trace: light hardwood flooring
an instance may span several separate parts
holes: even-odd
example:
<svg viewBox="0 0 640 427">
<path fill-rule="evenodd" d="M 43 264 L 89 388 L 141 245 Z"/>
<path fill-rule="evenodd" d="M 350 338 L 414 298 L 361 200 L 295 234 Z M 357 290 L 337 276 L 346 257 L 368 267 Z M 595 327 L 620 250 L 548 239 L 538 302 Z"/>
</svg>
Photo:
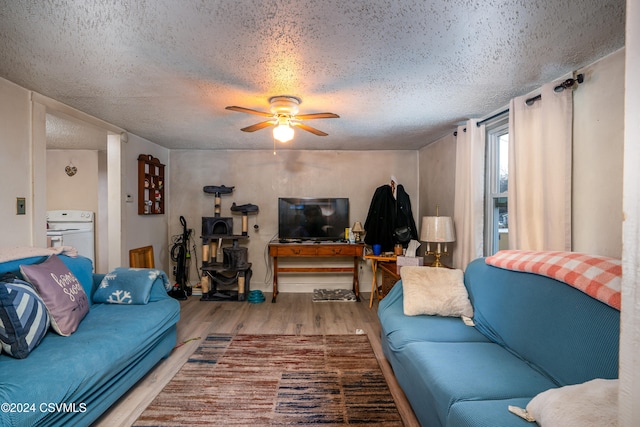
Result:
<svg viewBox="0 0 640 427">
<path fill-rule="evenodd" d="M 294 334 L 298 335 L 335 334 L 353 334 L 360 330 L 367 334 L 386 378 L 405 426 L 419 426 L 405 396 L 396 381 L 391 368 L 383 354 L 380 339 L 380 326 L 377 316 L 377 306 L 375 302 L 373 308 L 368 308 L 369 294 L 361 294 L 361 302 L 312 302 L 312 294 L 298 293 L 279 293 L 276 303 L 271 304 L 271 294 L 265 294 L 266 301 L 257 305 L 244 302 L 222 302 L 200 301 L 198 297 L 191 297 L 181 303 L 181 317 L 177 326 L 178 344 L 196 337 L 204 338 L 208 333 L 233 334 Z M 93 425 L 102 427 L 121 426 L 130 426 L 181 367 L 200 344 L 200 340 L 192 340 L 175 349 L 167 359 L 163 360 Z"/>
</svg>

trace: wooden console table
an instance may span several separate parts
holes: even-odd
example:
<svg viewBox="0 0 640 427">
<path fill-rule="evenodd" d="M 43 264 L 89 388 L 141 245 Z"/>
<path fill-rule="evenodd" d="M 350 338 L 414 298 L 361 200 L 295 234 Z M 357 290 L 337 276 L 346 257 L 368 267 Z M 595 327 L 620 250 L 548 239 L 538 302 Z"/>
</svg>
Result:
<svg viewBox="0 0 640 427">
<path fill-rule="evenodd" d="M 269 244 L 269 254 L 273 259 L 273 292 L 272 303 L 275 303 L 278 292 L 278 273 L 314 273 L 318 272 L 353 273 L 353 290 L 357 301 L 360 301 L 359 294 L 358 265 L 359 260 L 362 256 L 364 247 L 364 243 L 327 243 L 323 242 L 319 243 L 282 243 L 274 242 Z M 332 258 L 353 258 L 353 265 L 348 267 L 278 267 L 278 259 L 283 257 Z"/>
</svg>

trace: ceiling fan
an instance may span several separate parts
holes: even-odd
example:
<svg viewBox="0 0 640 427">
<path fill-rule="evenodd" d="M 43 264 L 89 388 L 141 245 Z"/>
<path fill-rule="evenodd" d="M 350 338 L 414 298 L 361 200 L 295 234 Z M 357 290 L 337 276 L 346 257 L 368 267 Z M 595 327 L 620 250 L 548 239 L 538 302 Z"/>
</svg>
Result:
<svg viewBox="0 0 640 427">
<path fill-rule="evenodd" d="M 271 126 L 275 126 L 273 130 L 273 135 L 275 139 L 281 142 L 287 142 L 294 138 L 294 126 L 319 136 L 326 136 L 329 134 L 309 126 L 300 122 L 305 120 L 331 118 L 339 118 L 338 114 L 330 113 L 319 113 L 298 115 L 301 99 L 293 96 L 274 96 L 269 98 L 270 108 L 270 113 L 237 106 L 229 106 L 225 108 L 228 110 L 247 113 L 271 118 L 268 120 L 240 129 L 245 132 L 253 132 Z"/>
</svg>

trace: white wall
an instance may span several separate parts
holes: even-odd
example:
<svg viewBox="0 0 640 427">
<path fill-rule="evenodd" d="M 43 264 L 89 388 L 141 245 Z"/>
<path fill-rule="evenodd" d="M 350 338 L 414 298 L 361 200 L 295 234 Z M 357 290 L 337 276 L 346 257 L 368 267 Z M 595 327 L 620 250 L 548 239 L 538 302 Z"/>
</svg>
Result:
<svg viewBox="0 0 640 427">
<path fill-rule="evenodd" d="M 423 148 L 419 152 L 420 166 L 420 190 L 422 195 L 420 209 L 423 215 L 436 215 L 436 206 L 439 206 L 439 214 L 445 216 L 453 216 L 455 184 L 456 138 L 452 132 L 448 134 L 431 144 Z"/>
<path fill-rule="evenodd" d="M 47 166 L 47 210 L 71 209 L 92 211 L 97 214 L 98 210 L 98 152 L 94 150 L 47 150 L 46 156 Z M 66 174 L 65 167 L 71 163 L 77 168 L 77 173 L 71 177 Z"/>
<path fill-rule="evenodd" d="M 123 192 L 122 196 L 123 208 L 123 224 L 122 228 L 123 250 L 123 257 L 121 265 L 129 266 L 128 250 L 149 245 L 153 245 L 156 267 L 164 270 L 169 276 L 171 271 L 168 248 L 169 244 L 167 235 L 169 216 L 168 211 L 171 204 L 171 192 L 169 164 L 169 150 L 156 144 L 135 135 L 129 134 L 128 142 L 122 145 L 123 173 Z M 159 159 L 161 163 L 166 165 L 165 170 L 165 178 L 168 185 L 165 189 L 165 214 L 155 215 L 138 215 L 138 163 L 137 159 L 140 154 L 148 154 Z M 132 195 L 132 202 L 126 202 L 126 194 Z"/>
<path fill-rule="evenodd" d="M 239 204 L 252 203 L 259 206 L 260 213 L 249 216 L 248 256 L 252 266 L 251 288 L 270 291 L 272 286 L 270 261 L 266 253 L 268 242 L 277 235 L 277 197 L 348 197 L 350 201 L 350 222 L 365 221 L 375 188 L 389 183 L 391 174 L 396 176 L 411 198 L 413 213 L 416 219 L 419 200 L 417 192 L 417 153 L 413 151 L 279 151 L 275 157 L 271 151 L 172 150 L 170 156 L 170 185 L 172 198 L 169 210 L 169 227 L 171 235 L 181 234 L 182 230 L 179 220 L 180 215 L 185 217 L 188 227 L 194 229 L 198 251 L 198 262 L 202 263 L 201 244 L 201 217 L 214 216 L 214 196 L 203 192 L 203 187 L 209 185 L 235 186 L 233 194 L 221 196 L 221 216 L 234 218 L 234 234 L 241 232 L 241 215 L 232 215 L 230 209 L 233 202 Z M 309 292 L 318 287 L 335 288 L 350 286 L 350 275 L 316 274 L 282 274 L 279 278 L 279 290 L 285 292 Z M 371 285 L 370 266 L 362 262 L 360 288 L 368 293 Z M 189 281 L 197 281 L 194 261 L 193 261 Z M 254 230 L 254 223 L 259 225 L 259 231 Z"/>
<path fill-rule="evenodd" d="M 420 203 L 419 210 L 421 216 L 435 216 L 437 206 L 439 215 L 453 217 L 454 211 L 455 187 L 456 138 L 452 132 L 419 150 L 420 178 Z M 452 265 L 452 254 L 455 249 L 455 242 L 451 247 L 450 255 L 441 258 L 444 265 Z M 417 226 L 421 227 L 421 223 L 416 218 Z"/>
<path fill-rule="evenodd" d="M 32 245 L 32 232 L 31 225 L 33 212 L 32 197 L 32 175 L 30 146 L 31 122 L 30 92 L 6 80 L 0 78 L 0 151 L 0 176 L 2 181 L 0 185 L 0 224 L 2 224 L 2 238 L 0 246 L 5 247 Z M 26 215 L 16 215 L 16 200 L 19 196 L 26 198 Z"/>
</svg>

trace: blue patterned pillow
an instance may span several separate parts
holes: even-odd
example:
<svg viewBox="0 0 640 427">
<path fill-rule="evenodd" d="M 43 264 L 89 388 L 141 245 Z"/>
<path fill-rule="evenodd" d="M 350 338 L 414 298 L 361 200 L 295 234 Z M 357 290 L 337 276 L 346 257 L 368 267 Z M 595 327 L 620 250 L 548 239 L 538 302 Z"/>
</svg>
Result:
<svg viewBox="0 0 640 427">
<path fill-rule="evenodd" d="M 130 304 L 147 304 L 150 300 L 152 289 L 157 281 L 167 292 L 170 288 L 170 283 L 168 278 L 162 270 L 143 268 L 134 268 L 118 267 L 104 277 L 94 294 L 92 302 L 97 303 Z"/>
<path fill-rule="evenodd" d="M 3 278 L 0 282 L 0 340 L 4 351 L 13 357 L 21 359 L 26 358 L 36 347 L 47 332 L 50 325 L 50 319 L 43 301 L 29 284 L 21 280 Z"/>
</svg>

